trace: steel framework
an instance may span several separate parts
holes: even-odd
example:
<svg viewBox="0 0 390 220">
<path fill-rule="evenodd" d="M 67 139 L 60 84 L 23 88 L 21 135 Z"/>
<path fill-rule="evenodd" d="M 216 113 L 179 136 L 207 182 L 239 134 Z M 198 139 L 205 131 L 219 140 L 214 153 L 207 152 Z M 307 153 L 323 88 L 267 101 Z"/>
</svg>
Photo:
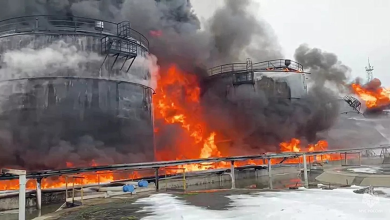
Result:
<svg viewBox="0 0 390 220">
<path fill-rule="evenodd" d="M 374 68 L 375 67 L 371 66 L 369 58 L 368 59 L 368 65 L 369 66 L 365 67 L 367 75 L 367 83 L 371 81 L 373 78 L 373 72 Z"/>
<path fill-rule="evenodd" d="M 344 99 L 349 105 L 351 107 L 355 110 L 360 113 L 361 106 L 361 102 L 355 98 L 350 96 L 345 96 Z"/>
</svg>

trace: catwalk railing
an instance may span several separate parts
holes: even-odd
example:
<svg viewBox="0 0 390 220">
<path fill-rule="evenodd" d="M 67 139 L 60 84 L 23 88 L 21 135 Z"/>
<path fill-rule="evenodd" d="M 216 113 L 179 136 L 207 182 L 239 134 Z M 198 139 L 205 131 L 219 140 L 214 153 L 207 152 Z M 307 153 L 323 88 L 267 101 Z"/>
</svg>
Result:
<svg viewBox="0 0 390 220">
<path fill-rule="evenodd" d="M 208 72 L 209 76 L 226 73 L 242 72 L 249 71 L 282 71 L 303 72 L 303 65 L 297 62 L 291 60 L 285 59 L 278 59 L 276 60 L 271 60 L 262 62 L 254 63 L 250 63 L 250 66 L 248 66 L 248 63 L 234 63 L 226 64 L 214 67 L 209 69 Z"/>
<path fill-rule="evenodd" d="M 53 170 L 33 171 L 27 172 L 27 178 L 31 179 L 42 178 L 53 176 L 57 176 L 73 174 L 86 173 L 101 171 L 126 170 L 156 169 L 160 168 L 177 166 L 191 164 L 210 163 L 225 162 L 244 161 L 248 160 L 265 159 L 272 159 L 281 158 L 285 160 L 288 159 L 301 157 L 305 155 L 308 156 L 331 154 L 343 153 L 348 152 L 364 152 L 368 150 L 385 149 L 390 149 L 390 145 L 382 145 L 380 146 L 365 148 L 343 149 L 311 152 L 285 153 L 266 154 L 243 156 L 227 157 L 196 159 L 151 162 L 141 163 L 120 164 L 100 166 L 89 167 L 79 168 L 70 168 L 57 170 Z M 0 176 L 0 180 L 18 179 L 18 176 L 14 175 L 6 174 L 2 173 Z"/>
<path fill-rule="evenodd" d="M 149 46 L 149 41 L 145 36 L 130 27 L 130 23 L 125 21 L 126 22 L 115 23 L 113 22 L 83 17 L 69 16 L 41 15 L 34 16 L 25 16 L 6 19 L 0 21 L 0 38 L 15 35 L 44 34 L 52 35 L 55 34 L 66 34 L 89 35 L 94 35 L 104 37 L 109 36 L 134 43 L 148 50 Z"/>
</svg>

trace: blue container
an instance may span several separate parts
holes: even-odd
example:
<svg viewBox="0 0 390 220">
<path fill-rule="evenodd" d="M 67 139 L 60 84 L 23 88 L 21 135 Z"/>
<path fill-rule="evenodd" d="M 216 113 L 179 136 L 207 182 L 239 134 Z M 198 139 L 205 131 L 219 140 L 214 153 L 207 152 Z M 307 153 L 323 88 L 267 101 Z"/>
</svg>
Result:
<svg viewBox="0 0 390 220">
<path fill-rule="evenodd" d="M 138 186 L 141 187 L 148 187 L 148 181 L 142 180 L 141 179 L 138 183 Z"/>
<path fill-rule="evenodd" d="M 135 188 L 133 185 L 124 185 L 123 188 L 123 192 L 130 192 L 130 193 L 134 192 Z"/>
</svg>

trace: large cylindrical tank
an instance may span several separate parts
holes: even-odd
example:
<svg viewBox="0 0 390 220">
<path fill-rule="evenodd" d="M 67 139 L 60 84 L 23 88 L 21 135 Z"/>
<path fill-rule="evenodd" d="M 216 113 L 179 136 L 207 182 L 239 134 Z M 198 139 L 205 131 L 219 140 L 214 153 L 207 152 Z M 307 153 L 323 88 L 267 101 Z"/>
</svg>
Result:
<svg viewBox="0 0 390 220">
<path fill-rule="evenodd" d="M 246 92 L 247 95 L 251 93 L 264 96 L 271 98 L 298 99 L 307 94 L 306 74 L 303 73 L 303 66 L 295 61 L 280 59 L 282 60 L 275 60 L 253 63 L 249 60 L 245 63 L 235 63 L 219 66 L 209 69 L 209 77 L 206 82 L 208 90 L 215 92 L 219 92 L 221 96 L 230 95 L 235 93 L 244 87 L 251 87 L 250 91 Z"/>
<path fill-rule="evenodd" d="M 281 111 L 291 111 L 289 110 L 283 110 L 283 106 L 289 106 L 294 102 L 307 94 L 307 90 L 306 75 L 303 71 L 302 65 L 293 61 L 282 59 L 253 63 L 249 60 L 245 63 L 233 63 L 211 68 L 208 72 L 209 76 L 204 82 L 203 102 L 206 102 L 208 121 L 211 121 L 213 128 L 219 134 L 216 141 L 219 146 L 219 149 L 223 149 L 225 144 L 229 148 L 229 141 L 233 144 L 240 146 L 250 145 L 252 147 L 269 143 L 274 145 L 279 141 L 280 137 L 273 137 L 274 131 L 266 127 L 270 124 L 276 124 L 280 120 L 285 120 L 285 114 Z M 228 152 L 232 154 L 242 154 L 246 152 Z M 260 139 L 259 135 L 267 136 L 269 137 Z M 274 117 L 277 113 L 278 117 Z M 269 136 L 266 132 L 270 132 Z M 235 147 L 230 147 L 230 150 Z"/>
<path fill-rule="evenodd" d="M 148 85 L 150 78 L 147 61 L 148 49 L 148 41 L 143 35 L 130 28 L 130 23 L 126 22 L 119 23 L 72 17 L 28 16 L 0 21 L 0 53 L 1 57 L 0 82 L 0 137 L 2 153 L 0 157 L 0 166 L 17 166 L 29 169 L 59 168 L 67 164 L 80 165 L 91 163 L 127 163 L 154 160 L 152 110 L 151 102 L 153 91 Z"/>
</svg>

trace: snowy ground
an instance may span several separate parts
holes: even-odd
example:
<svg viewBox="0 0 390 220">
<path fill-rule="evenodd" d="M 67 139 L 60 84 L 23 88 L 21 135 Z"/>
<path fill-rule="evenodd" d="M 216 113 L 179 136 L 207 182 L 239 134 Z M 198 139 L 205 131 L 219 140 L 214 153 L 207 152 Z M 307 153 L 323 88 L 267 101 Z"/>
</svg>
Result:
<svg viewBox="0 0 390 220">
<path fill-rule="evenodd" d="M 223 210 L 213 210 L 206 207 L 202 207 L 191 205 L 180 197 L 169 194 L 158 194 L 145 198 L 140 199 L 134 202 L 144 208 L 139 212 L 149 213 L 143 220 L 166 219 L 178 220 L 233 219 L 251 220 L 256 219 L 270 219 L 274 220 L 283 219 L 314 219 L 319 220 L 332 219 L 358 220 L 375 219 L 390 219 L 390 199 L 373 195 L 365 194 L 357 194 L 353 192 L 353 188 L 348 189 L 342 189 L 328 190 L 314 189 L 298 191 L 280 192 L 264 192 L 251 194 L 237 195 L 227 195 L 226 197 L 230 199 L 230 203 L 227 209 Z"/>
<path fill-rule="evenodd" d="M 359 168 L 352 168 L 347 170 L 353 172 L 358 173 L 363 173 L 374 174 L 379 172 L 380 168 L 381 167 L 363 167 Z"/>
</svg>

